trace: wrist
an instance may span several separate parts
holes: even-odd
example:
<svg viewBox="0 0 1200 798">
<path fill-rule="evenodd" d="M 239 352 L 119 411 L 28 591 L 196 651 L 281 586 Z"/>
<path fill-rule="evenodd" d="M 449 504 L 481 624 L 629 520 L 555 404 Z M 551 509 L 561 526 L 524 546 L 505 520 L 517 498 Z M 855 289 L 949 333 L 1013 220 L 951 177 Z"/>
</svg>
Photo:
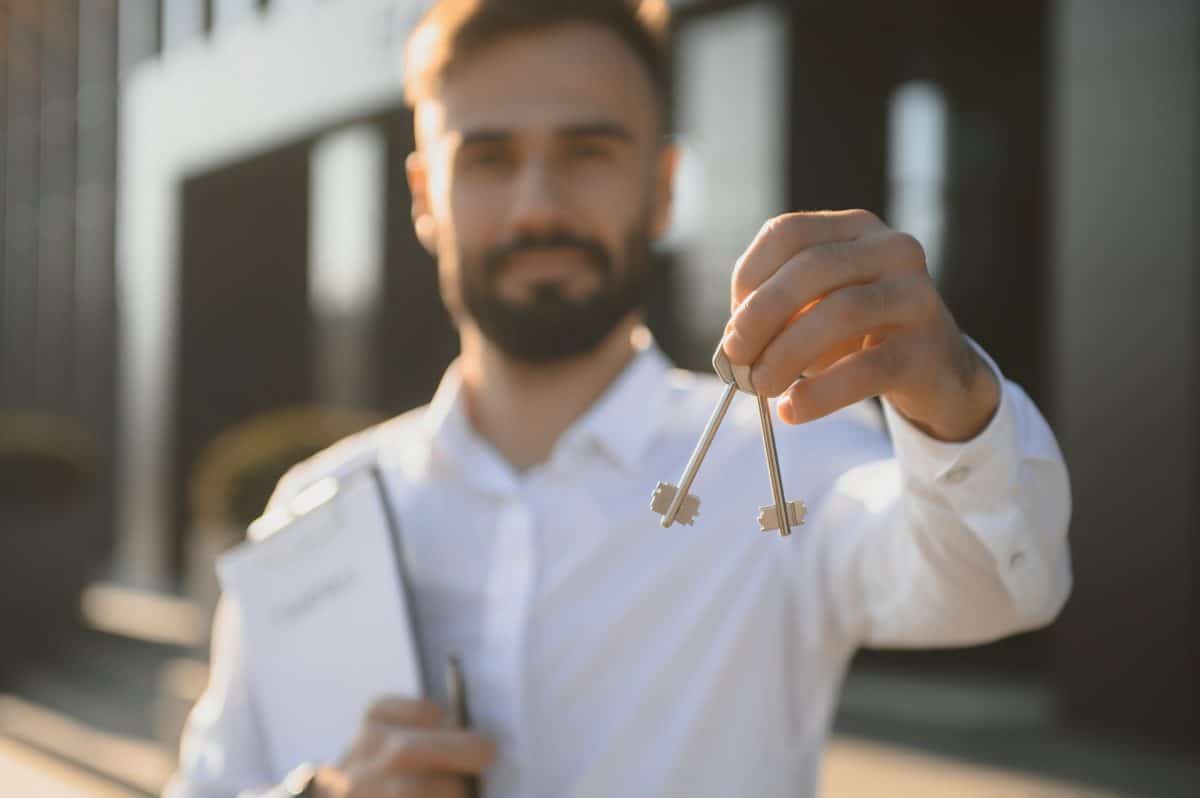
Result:
<svg viewBox="0 0 1200 798">
<path fill-rule="evenodd" d="M 913 412 L 904 401 L 891 401 L 896 410 L 915 426 L 927 435 L 942 442 L 959 443 L 968 441 L 979 435 L 989 424 L 999 407 L 1002 388 L 997 374 L 966 339 L 961 338 L 961 348 L 956 354 L 954 367 L 948 370 L 940 401 L 926 402 L 923 407 L 925 412 Z"/>
</svg>

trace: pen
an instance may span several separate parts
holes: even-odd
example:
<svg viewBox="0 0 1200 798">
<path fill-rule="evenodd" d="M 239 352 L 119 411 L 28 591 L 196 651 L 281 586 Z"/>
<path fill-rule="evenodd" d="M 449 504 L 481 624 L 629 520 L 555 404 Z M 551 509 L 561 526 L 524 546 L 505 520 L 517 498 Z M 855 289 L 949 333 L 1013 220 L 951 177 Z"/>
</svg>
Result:
<svg viewBox="0 0 1200 798">
<path fill-rule="evenodd" d="M 448 657 L 445 674 L 447 694 L 453 723 L 456 727 L 464 729 L 470 728 L 471 723 L 468 702 L 467 689 L 458 655 L 452 654 Z M 467 798 L 478 798 L 481 792 L 479 778 L 473 775 L 467 775 L 465 781 Z"/>
</svg>

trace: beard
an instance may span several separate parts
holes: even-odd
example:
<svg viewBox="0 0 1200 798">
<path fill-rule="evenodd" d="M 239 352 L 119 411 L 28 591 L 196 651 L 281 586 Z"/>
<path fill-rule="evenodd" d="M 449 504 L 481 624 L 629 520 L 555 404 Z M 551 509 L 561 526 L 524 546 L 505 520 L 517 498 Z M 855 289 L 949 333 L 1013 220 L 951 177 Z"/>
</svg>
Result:
<svg viewBox="0 0 1200 798">
<path fill-rule="evenodd" d="M 639 224 L 626 238 L 622 268 L 618 268 L 617 260 L 600 242 L 563 231 L 544 235 L 527 235 L 490 250 L 477 262 L 462 261 L 462 305 L 487 339 L 512 359 L 529 363 L 548 363 L 590 353 L 634 310 L 643 305 L 647 270 L 649 266 L 651 242 L 647 227 Z M 584 298 L 569 298 L 554 280 L 534 284 L 531 298 L 518 303 L 502 298 L 496 289 L 497 277 L 513 256 L 541 249 L 575 249 L 599 279 L 599 287 Z"/>
</svg>

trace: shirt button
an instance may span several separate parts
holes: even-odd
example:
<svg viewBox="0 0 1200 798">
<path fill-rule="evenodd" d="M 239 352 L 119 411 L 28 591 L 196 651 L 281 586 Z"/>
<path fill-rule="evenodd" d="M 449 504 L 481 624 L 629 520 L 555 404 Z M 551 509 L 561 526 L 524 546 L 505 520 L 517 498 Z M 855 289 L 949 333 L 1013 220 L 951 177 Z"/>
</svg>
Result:
<svg viewBox="0 0 1200 798">
<path fill-rule="evenodd" d="M 1014 569 L 1018 568 L 1025 562 L 1025 552 L 1018 550 L 1011 555 L 1009 559 L 1009 566 Z"/>
<path fill-rule="evenodd" d="M 958 466 L 951 469 L 945 474 L 944 479 L 947 483 L 954 485 L 960 484 L 967 479 L 970 474 L 970 468 L 967 466 Z"/>
</svg>

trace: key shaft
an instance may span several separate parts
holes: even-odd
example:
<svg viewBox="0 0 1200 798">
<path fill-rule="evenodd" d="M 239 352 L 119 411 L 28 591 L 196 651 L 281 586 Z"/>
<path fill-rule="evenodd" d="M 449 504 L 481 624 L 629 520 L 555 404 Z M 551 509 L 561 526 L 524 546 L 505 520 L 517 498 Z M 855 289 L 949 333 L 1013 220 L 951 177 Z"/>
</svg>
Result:
<svg viewBox="0 0 1200 798">
<path fill-rule="evenodd" d="M 738 389 L 736 384 L 727 384 L 718 404 L 711 415 L 679 481 L 676 493 L 661 520 L 661 526 L 667 528 L 674 522 L 684 500 L 689 494 L 691 486 L 715 436 L 716 432 L 725 416 Z"/>
<path fill-rule="evenodd" d="M 777 517 L 780 521 L 779 530 L 782 537 L 790 534 L 790 519 L 787 509 L 771 415 L 771 410 L 767 399 L 760 394 L 756 395 L 759 413 L 763 444 L 766 457 L 773 499 L 775 505 Z"/>
</svg>

